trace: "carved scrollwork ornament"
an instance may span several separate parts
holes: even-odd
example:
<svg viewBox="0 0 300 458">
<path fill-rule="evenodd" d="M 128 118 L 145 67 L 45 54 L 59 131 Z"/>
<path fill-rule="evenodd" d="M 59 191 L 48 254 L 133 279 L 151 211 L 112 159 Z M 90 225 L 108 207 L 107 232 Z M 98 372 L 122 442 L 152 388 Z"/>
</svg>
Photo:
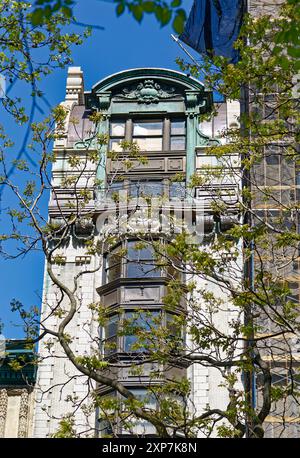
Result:
<svg viewBox="0 0 300 458">
<path fill-rule="evenodd" d="M 168 99 L 176 96 L 180 96 L 180 94 L 176 94 L 174 87 L 163 88 L 161 85 L 153 80 L 148 79 L 140 82 L 135 86 L 128 88 L 123 88 L 122 93 L 116 94 L 116 97 L 123 99 L 129 99 L 136 100 L 140 103 L 147 103 L 145 104 L 158 103 L 162 99 Z"/>
<path fill-rule="evenodd" d="M 74 224 L 73 231 L 73 236 L 79 240 L 87 240 L 92 239 L 95 233 L 95 225 L 92 219 L 90 218 L 82 218 Z"/>
</svg>

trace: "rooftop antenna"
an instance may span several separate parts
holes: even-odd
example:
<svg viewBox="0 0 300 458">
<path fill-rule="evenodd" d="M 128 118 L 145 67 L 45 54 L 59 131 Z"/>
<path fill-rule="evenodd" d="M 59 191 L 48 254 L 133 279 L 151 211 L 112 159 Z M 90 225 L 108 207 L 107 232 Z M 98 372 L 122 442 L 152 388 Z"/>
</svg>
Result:
<svg viewBox="0 0 300 458">
<path fill-rule="evenodd" d="M 188 56 L 199 70 L 201 72 L 206 76 L 208 76 L 208 74 L 200 65 L 192 55 L 183 45 L 180 41 L 179 38 L 172 34 L 171 35 L 172 38 L 178 45 Z M 220 104 L 216 103 L 216 107 L 217 106 Z"/>
<path fill-rule="evenodd" d="M 171 33 L 171 37 L 185 53 L 192 61 L 199 70 L 201 72 L 205 75 L 207 76 L 207 74 L 204 70 L 192 55 L 183 45 L 180 41 L 179 38 L 172 34 Z"/>
</svg>

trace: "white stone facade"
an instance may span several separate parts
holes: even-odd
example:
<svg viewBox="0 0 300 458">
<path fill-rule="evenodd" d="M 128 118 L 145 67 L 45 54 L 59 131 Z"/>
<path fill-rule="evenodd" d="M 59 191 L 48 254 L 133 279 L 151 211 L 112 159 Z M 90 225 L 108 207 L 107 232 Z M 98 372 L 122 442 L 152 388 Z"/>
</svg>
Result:
<svg viewBox="0 0 300 458">
<path fill-rule="evenodd" d="M 81 399 L 86 398 L 91 387 L 86 378 L 77 372 L 62 351 L 59 344 L 48 345 L 52 339 L 48 337 L 40 342 L 39 351 L 42 360 L 39 366 L 35 394 L 33 437 L 51 437 L 57 430 L 60 419 L 74 411 L 70 397 Z M 53 184 L 61 202 L 69 197 L 62 188 L 61 182 L 69 173 L 68 155 L 84 156 L 85 152 L 76 146 L 76 142 L 72 136 L 71 118 L 75 111 L 79 112 L 84 109 L 83 74 L 79 67 L 71 67 L 69 71 L 67 81 L 66 100 L 61 104 L 69 111 L 65 125 L 65 130 L 56 141 L 54 147 L 57 159 L 53 166 Z M 66 330 L 74 338 L 71 346 L 74 353 L 79 356 L 90 355 L 93 349 L 93 339 L 99 332 L 88 305 L 99 300 L 99 296 L 96 290 L 102 283 L 102 267 L 95 273 L 85 274 L 80 278 L 76 295 L 80 305 L 74 317 Z M 225 407 L 228 402 L 223 390 L 219 386 L 221 379 L 217 370 L 195 365 L 189 371 L 193 389 L 192 400 L 199 413 L 209 406 Z M 53 267 L 54 272 L 61 281 L 71 288 L 74 283 L 74 277 L 82 270 L 94 270 L 99 260 L 92 256 L 87 256 L 85 247 L 79 243 L 75 243 L 71 235 L 70 240 L 59 249 L 60 262 Z M 42 312 L 41 317 L 42 323 L 45 319 L 46 327 L 55 331 L 61 318 L 53 313 L 60 301 L 60 293 L 51 281 L 45 268 Z M 214 129 L 211 122 L 201 126 L 205 134 L 222 140 L 221 131 L 238 123 L 239 105 L 236 101 L 221 104 L 220 114 L 214 121 Z M 96 420 L 95 413 L 85 416 L 82 409 L 78 409 L 73 417 L 75 430 L 84 437 L 92 435 Z M 83 187 L 96 172 L 95 166 L 89 162 L 83 175 L 80 179 Z M 216 317 L 217 324 L 226 327 L 234 312 L 229 310 Z M 202 171 L 203 148 L 196 146 L 195 153 L 196 170 Z M 83 139 L 78 139 L 79 143 L 86 138 L 90 127 L 86 125 L 77 127 L 82 131 Z M 52 195 L 50 199 L 49 214 L 54 215 L 56 202 Z M 63 299 L 59 307 L 68 309 L 67 301 Z M 228 183 L 232 186 L 240 186 L 239 181 Z M 224 182 L 219 182 L 217 186 L 224 186 Z"/>
</svg>

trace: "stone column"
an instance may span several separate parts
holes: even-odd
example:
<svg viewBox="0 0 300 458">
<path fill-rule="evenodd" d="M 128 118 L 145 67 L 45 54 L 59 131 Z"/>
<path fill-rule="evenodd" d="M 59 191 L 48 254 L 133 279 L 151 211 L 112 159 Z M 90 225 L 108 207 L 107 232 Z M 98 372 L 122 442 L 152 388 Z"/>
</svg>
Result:
<svg viewBox="0 0 300 458">
<path fill-rule="evenodd" d="M 18 437 L 21 438 L 27 437 L 28 414 L 29 402 L 29 394 L 27 389 L 23 389 L 21 392 L 19 418 Z"/>
<path fill-rule="evenodd" d="M 3 438 L 5 433 L 5 427 L 7 412 L 8 401 L 8 397 L 7 390 L 5 389 L 1 389 L 0 392 L 0 438 Z"/>
<path fill-rule="evenodd" d="M 102 113 L 103 117 L 102 121 L 99 124 L 98 134 L 103 134 L 101 135 L 109 134 L 109 127 L 110 113 L 109 111 L 111 99 L 111 91 L 106 91 L 98 94 L 98 107 L 95 107 Z M 106 172 L 107 152 L 110 146 L 106 145 L 102 145 L 99 152 L 100 154 L 100 158 L 99 163 L 97 167 L 96 176 L 100 183 L 99 188 L 103 188 L 103 192 L 98 192 L 98 198 L 101 203 L 104 195 L 105 195 L 106 177 Z"/>
</svg>

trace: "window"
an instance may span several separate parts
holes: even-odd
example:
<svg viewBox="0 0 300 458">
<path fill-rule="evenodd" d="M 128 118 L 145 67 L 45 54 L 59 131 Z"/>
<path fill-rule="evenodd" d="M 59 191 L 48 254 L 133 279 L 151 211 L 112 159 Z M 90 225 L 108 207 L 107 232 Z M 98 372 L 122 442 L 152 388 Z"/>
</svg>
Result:
<svg viewBox="0 0 300 458">
<path fill-rule="evenodd" d="M 151 335 L 151 331 L 157 324 L 157 320 L 161 315 L 161 322 L 162 320 L 162 316 L 160 311 L 157 310 L 155 311 L 135 312 L 131 311 L 125 312 L 124 319 L 125 334 L 124 337 L 124 352 L 139 352 L 147 350 L 147 344 L 151 344 L 151 339 L 147 340 L 147 334 Z M 141 331 L 146 331 L 145 335 L 138 338 L 137 334 Z"/>
<path fill-rule="evenodd" d="M 119 143 L 125 139 L 125 121 L 115 121 L 110 123 L 110 140 L 109 147 L 111 151 L 119 152 L 123 151 Z"/>
<path fill-rule="evenodd" d="M 183 181 L 181 182 L 170 182 L 169 189 L 169 195 L 171 200 L 183 200 L 185 197 L 186 193 L 186 189 L 185 182 Z"/>
<path fill-rule="evenodd" d="M 175 314 L 167 313 L 166 314 L 166 326 L 168 330 L 168 335 L 169 345 L 172 341 L 172 351 L 176 351 L 182 350 L 183 340 L 184 340 L 183 335 L 183 329 L 180 323 L 176 318 L 178 318 Z"/>
<path fill-rule="evenodd" d="M 136 278 L 140 279 L 145 278 L 156 278 L 162 276 L 162 268 L 157 266 L 154 256 L 154 250 L 150 243 L 132 241 L 128 241 L 111 250 L 106 256 L 105 269 L 104 268 L 105 276 L 105 282 L 108 283 L 121 278 Z M 177 278 L 178 275 L 176 271 L 173 275 Z"/>
<path fill-rule="evenodd" d="M 124 182 L 122 181 L 116 181 L 109 184 L 108 183 L 107 190 L 107 194 L 110 198 L 114 198 L 120 191 L 124 189 Z"/>
<path fill-rule="evenodd" d="M 124 310 L 119 313 L 115 313 L 109 316 L 104 328 L 104 337 L 103 341 L 104 355 L 108 357 L 119 352 L 126 353 L 151 351 L 155 351 L 156 345 L 159 345 L 160 333 L 155 336 L 155 330 L 160 331 L 161 327 L 166 332 L 165 337 L 175 350 L 179 350 L 183 343 L 183 329 L 180 321 L 175 313 L 164 312 L 157 305 L 157 309 L 146 309 Z"/>
<path fill-rule="evenodd" d="M 198 159 L 199 167 L 202 168 L 222 167 L 222 159 L 221 161 L 218 157 L 208 154 L 201 154 L 203 155 L 199 155 Z"/>
<path fill-rule="evenodd" d="M 143 437 L 147 435 L 155 436 L 155 428 L 148 422 L 142 419 L 130 417 L 128 421 L 125 420 L 128 418 L 128 403 L 122 395 L 114 391 L 108 395 L 101 396 L 101 400 L 103 400 L 104 409 L 97 409 L 100 416 L 98 419 L 99 425 L 98 430 L 102 437 L 113 437 L 113 434 L 117 433 L 119 437 L 126 436 L 124 437 L 135 435 L 133 436 Z M 139 402 L 147 409 L 157 409 L 157 400 L 155 395 L 149 390 L 138 385 L 127 387 Z M 119 411 L 126 413 L 126 416 L 122 419 L 125 421 L 120 421 L 120 416 Z M 123 399 L 126 403 L 122 403 Z M 118 409 L 114 408 L 118 405 Z"/>
<path fill-rule="evenodd" d="M 114 249 L 107 255 L 106 262 L 106 267 L 105 271 L 106 275 L 106 281 L 109 282 L 113 281 L 121 277 L 122 258 L 120 254 L 120 247 L 118 247 Z"/>
<path fill-rule="evenodd" d="M 266 164 L 269 165 L 279 165 L 279 156 L 275 154 L 269 154 L 267 155 L 266 156 Z"/>
<path fill-rule="evenodd" d="M 133 132 L 132 141 L 137 143 L 141 151 L 162 151 L 163 147 L 163 121 L 133 121 Z"/>
<path fill-rule="evenodd" d="M 104 351 L 105 355 L 108 355 L 117 351 L 117 339 L 119 316 L 117 315 L 111 315 L 108 319 L 107 323 L 105 327 Z"/>
<path fill-rule="evenodd" d="M 185 141 L 186 143 L 185 136 L 185 121 L 183 120 L 173 120 L 175 121 L 171 121 L 171 134 L 170 149 L 173 151 L 181 151 L 185 150 Z"/>
<path fill-rule="evenodd" d="M 184 119 L 179 118 L 169 119 L 165 118 L 165 119 L 133 119 L 113 120 L 110 125 L 110 150 L 118 152 L 123 152 L 119 142 L 126 139 L 126 140 L 136 142 L 142 152 L 176 151 L 181 152 L 185 150 L 186 146 L 186 124 Z"/>
<path fill-rule="evenodd" d="M 161 277 L 161 270 L 156 267 L 154 260 L 154 252 L 153 247 L 147 244 L 142 248 L 137 248 L 137 242 L 135 241 L 128 242 L 127 261 L 127 278 L 144 278 Z"/>
<path fill-rule="evenodd" d="M 287 285 L 290 291 L 289 292 L 286 296 L 286 300 L 289 301 L 296 303 L 300 302 L 299 301 L 299 283 L 297 282 L 288 282 L 288 284 Z"/>
<path fill-rule="evenodd" d="M 151 180 L 147 181 L 132 181 L 130 185 L 130 197 L 134 197 L 134 198 L 146 196 L 153 197 L 159 197 L 163 195 L 163 182 L 160 180 Z"/>
<path fill-rule="evenodd" d="M 264 112 L 264 119 L 268 121 L 270 120 L 274 120 L 278 118 L 278 98 L 276 93 L 272 93 L 274 94 L 269 94 L 264 96 L 264 102 L 263 106 Z"/>
<path fill-rule="evenodd" d="M 176 315 L 169 313 L 166 314 L 166 318 L 167 328 L 168 328 L 170 332 L 170 336 L 174 336 L 173 337 L 181 335 L 181 331 L 180 326 L 179 326 L 177 321 L 176 320 Z"/>
</svg>

